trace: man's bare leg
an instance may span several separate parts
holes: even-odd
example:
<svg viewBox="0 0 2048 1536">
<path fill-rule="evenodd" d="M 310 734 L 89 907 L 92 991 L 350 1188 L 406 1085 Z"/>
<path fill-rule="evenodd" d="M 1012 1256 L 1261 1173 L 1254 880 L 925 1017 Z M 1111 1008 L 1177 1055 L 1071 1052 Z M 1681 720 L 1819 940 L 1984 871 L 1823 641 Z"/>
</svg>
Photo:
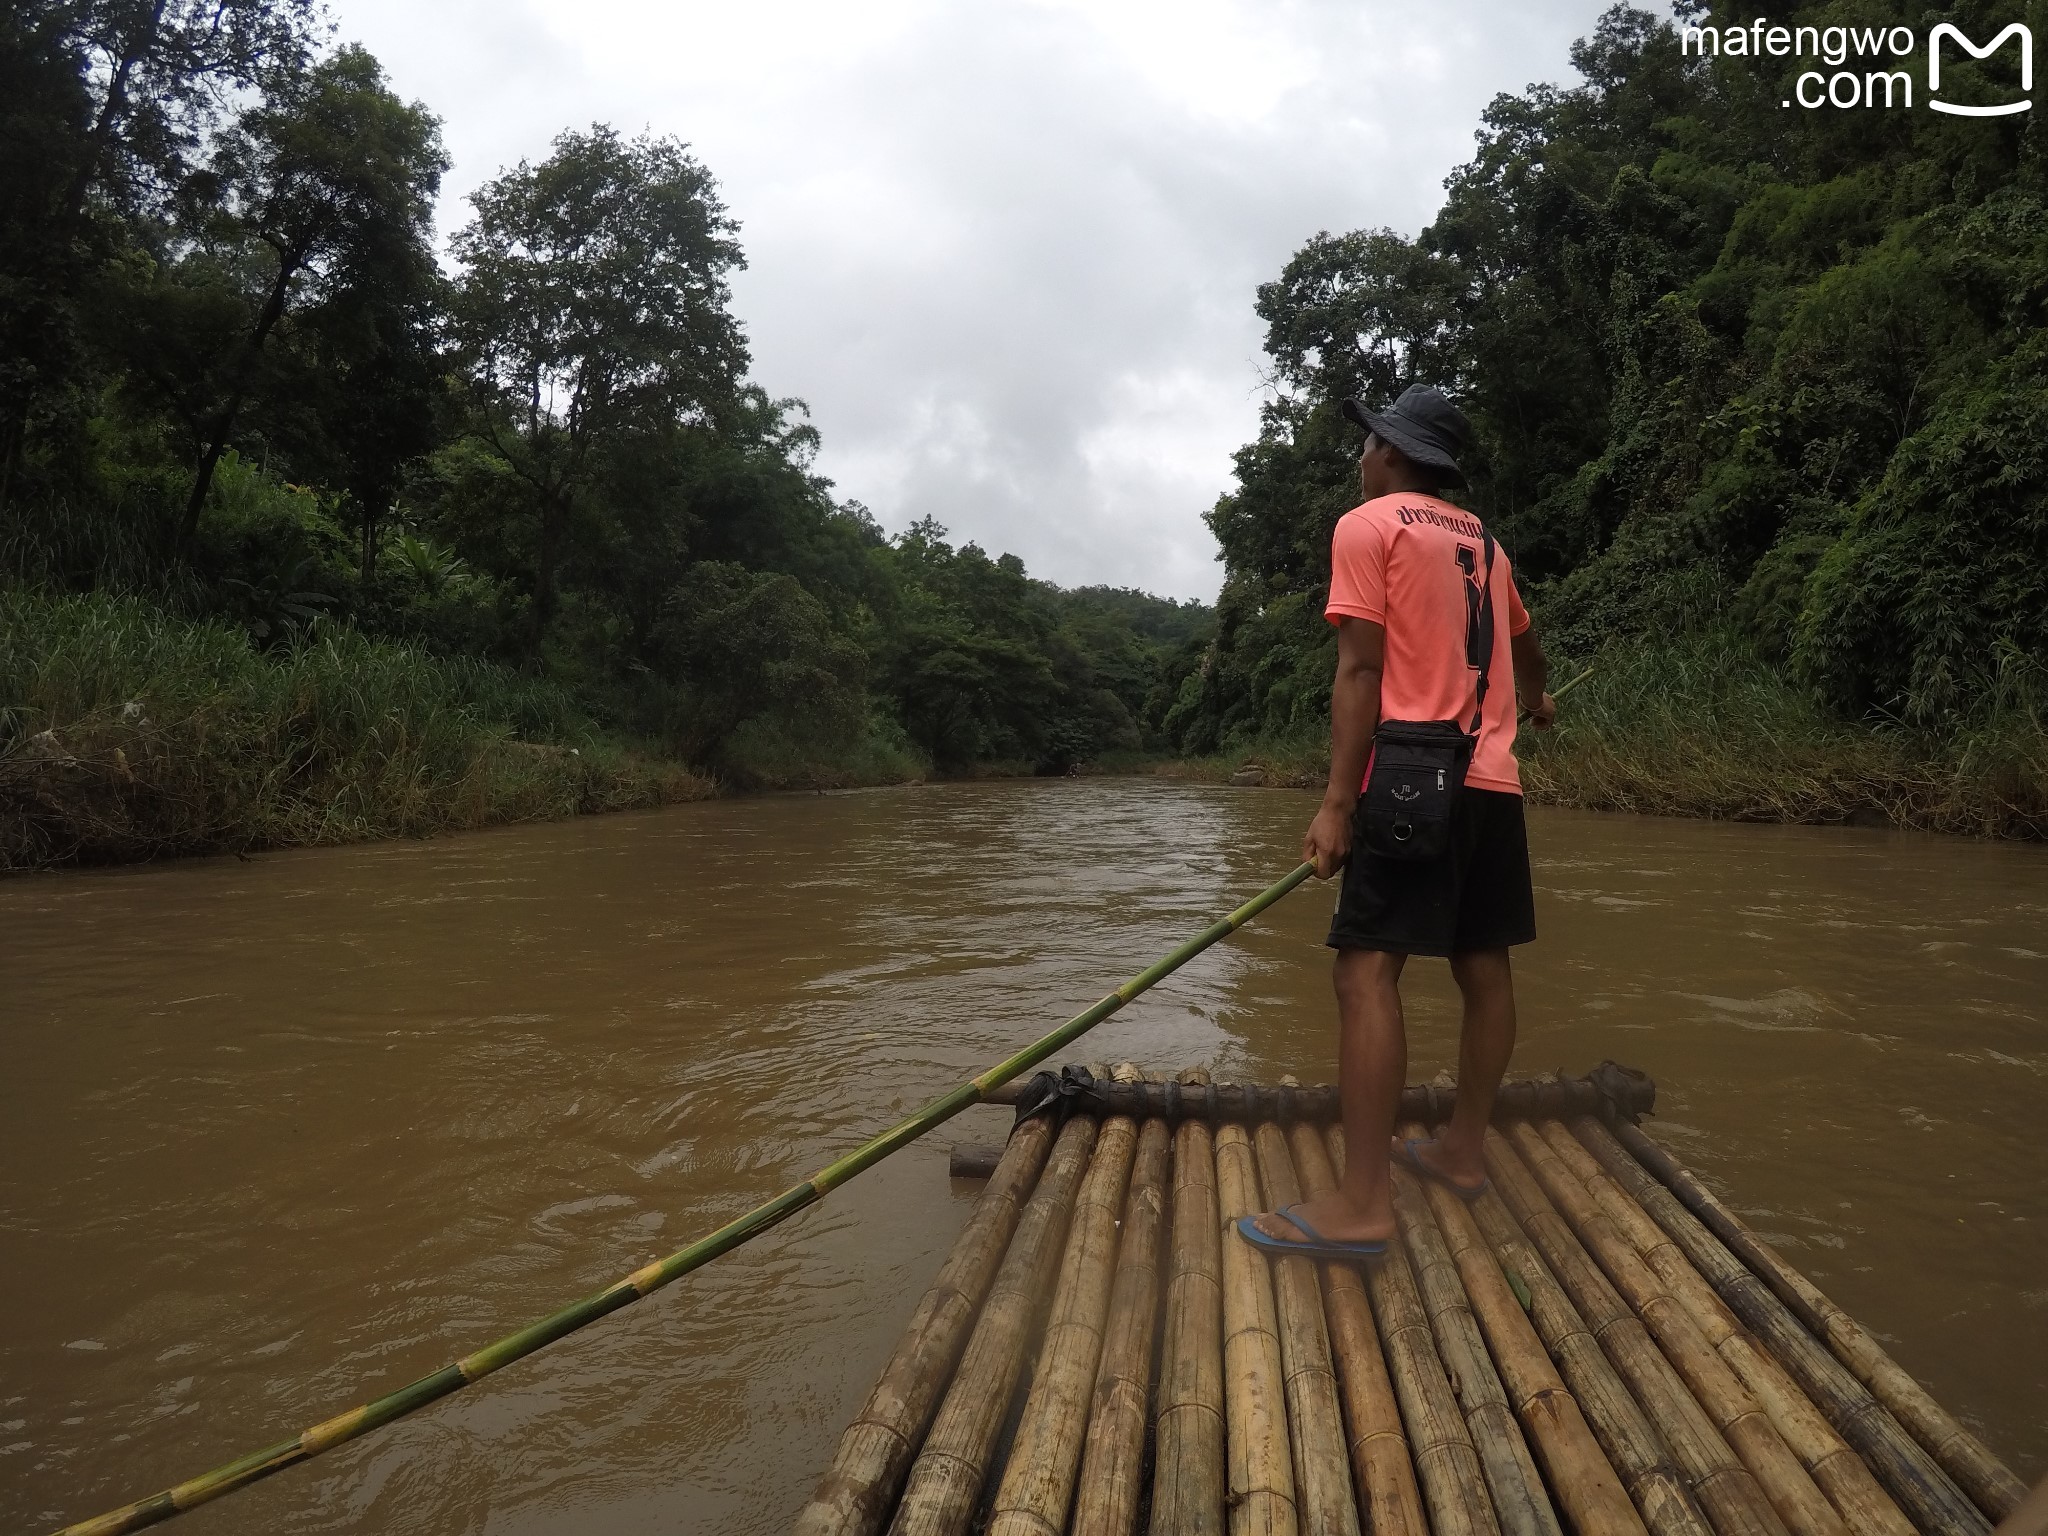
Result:
<svg viewBox="0 0 2048 1536">
<path fill-rule="evenodd" d="M 1415 1150 L 1425 1165 L 1460 1185 L 1476 1188 L 1486 1177 L 1483 1149 L 1498 1090 L 1512 1055 L 1516 1036 L 1516 1011 L 1509 951 L 1505 948 L 1454 955 L 1449 963 L 1463 999 L 1457 1099 L 1453 1117 L 1434 1138 Z"/>
<path fill-rule="evenodd" d="M 1406 1073 L 1405 1025 L 1398 985 L 1406 955 L 1346 949 L 1337 953 L 1333 974 L 1339 1014 L 1339 1076 L 1347 1155 L 1337 1191 L 1306 1202 L 1301 1214 L 1320 1236 L 1337 1241 L 1375 1241 L 1390 1237 L 1396 1231 L 1387 1160 L 1364 1151 L 1388 1145 Z M 1271 1236 L 1294 1238 L 1306 1236 L 1285 1219 L 1271 1213 L 1260 1217 L 1257 1225 Z"/>
</svg>

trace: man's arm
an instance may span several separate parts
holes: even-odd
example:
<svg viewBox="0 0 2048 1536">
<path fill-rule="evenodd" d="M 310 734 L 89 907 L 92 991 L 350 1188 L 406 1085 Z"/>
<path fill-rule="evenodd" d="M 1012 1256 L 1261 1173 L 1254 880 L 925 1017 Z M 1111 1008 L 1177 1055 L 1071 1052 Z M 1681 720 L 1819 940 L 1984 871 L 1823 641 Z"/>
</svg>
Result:
<svg viewBox="0 0 2048 1536">
<path fill-rule="evenodd" d="M 1324 801 L 1305 837 L 1303 858 L 1315 862 L 1318 878 L 1329 879 L 1344 865 L 1351 848 L 1351 823 L 1379 717 L 1385 634 L 1383 624 L 1346 616 L 1338 624 L 1338 660 L 1331 704 L 1332 732 L 1330 773 Z"/>
<path fill-rule="evenodd" d="M 1532 722 L 1539 730 L 1550 729 L 1556 710 L 1555 700 L 1546 692 L 1548 672 L 1547 661 L 1533 624 L 1521 634 L 1511 637 L 1511 653 L 1518 697 L 1529 711 Z"/>
</svg>

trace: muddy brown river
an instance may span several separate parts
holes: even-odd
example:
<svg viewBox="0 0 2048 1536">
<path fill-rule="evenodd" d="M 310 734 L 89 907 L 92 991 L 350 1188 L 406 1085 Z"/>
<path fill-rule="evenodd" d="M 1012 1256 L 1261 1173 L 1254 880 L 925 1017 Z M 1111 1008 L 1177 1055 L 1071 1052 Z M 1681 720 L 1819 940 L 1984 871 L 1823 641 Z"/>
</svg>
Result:
<svg viewBox="0 0 2048 1536">
<path fill-rule="evenodd" d="M 1310 796 L 1081 779 L 725 802 L 411 843 L 14 879 L 0 897 L 0 1529 L 33 1531 L 140 1496 L 427 1372 L 729 1219 L 1075 1011 L 1293 865 Z M 1658 1134 L 1851 1311 L 2030 1482 L 2048 1466 L 2048 850 L 1870 831 L 1752 827 L 1541 811 L 1531 817 L 1542 940 L 1519 955 L 1522 1072 L 1622 1059 L 1659 1080 Z M 714 1267 L 412 1418 L 184 1518 L 187 1532 L 774 1532 L 784 1530 L 963 1220 L 974 1190 L 946 1179 L 947 1146 L 1001 1135 L 999 1111 L 977 1109 Z M 1074 1054 L 1262 1079 L 1334 1075 L 1324 932 L 1332 891 L 1311 885 L 1112 1020 Z M 1411 1075 L 1454 1065 L 1456 1008 L 1441 961 L 1410 967 Z"/>
</svg>

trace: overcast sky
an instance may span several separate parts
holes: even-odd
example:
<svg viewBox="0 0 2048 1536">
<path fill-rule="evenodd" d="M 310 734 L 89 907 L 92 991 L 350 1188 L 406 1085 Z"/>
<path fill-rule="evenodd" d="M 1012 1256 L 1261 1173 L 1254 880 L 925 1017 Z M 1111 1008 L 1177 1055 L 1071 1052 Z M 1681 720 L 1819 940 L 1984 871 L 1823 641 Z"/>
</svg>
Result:
<svg viewBox="0 0 2048 1536">
<path fill-rule="evenodd" d="M 1596 0 L 1171 0 L 720 0 L 334 0 L 342 38 L 369 46 L 402 92 L 440 114 L 453 164 L 442 209 L 443 235 L 467 217 L 466 194 L 508 164 L 544 157 L 557 131 L 598 121 L 683 137 L 719 179 L 750 260 L 734 291 L 763 387 L 807 400 L 824 441 L 818 468 L 894 531 L 925 515 L 1058 583 L 1132 585 L 1179 597 L 1213 598 L 1222 573 L 1201 514 L 1231 483 L 1230 453 L 1255 434 L 1263 361 L 1253 293 L 1315 231 L 1387 226 L 1411 235 L 1435 213 L 1446 173 L 1469 156 L 1479 112 L 1494 94 L 1571 76 L 1567 49 L 1605 7 Z"/>
</svg>

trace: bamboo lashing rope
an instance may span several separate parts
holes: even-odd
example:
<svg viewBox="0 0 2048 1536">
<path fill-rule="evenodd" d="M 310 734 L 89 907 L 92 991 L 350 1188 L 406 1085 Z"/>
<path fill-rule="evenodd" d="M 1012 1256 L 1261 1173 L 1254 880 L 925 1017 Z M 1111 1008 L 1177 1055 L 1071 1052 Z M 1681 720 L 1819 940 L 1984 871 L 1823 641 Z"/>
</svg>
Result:
<svg viewBox="0 0 2048 1536">
<path fill-rule="evenodd" d="M 1025 1049 L 943 1094 L 906 1119 L 777 1196 L 677 1252 L 638 1269 L 617 1282 L 400 1389 L 325 1420 L 284 1441 L 249 1454 L 134 1503 L 64 1528 L 57 1536 L 111 1536 L 148 1527 L 343 1444 L 451 1394 L 593 1322 L 638 1301 L 765 1232 L 972 1105 L 987 1101 L 995 1090 L 1051 1056 L 1297 888 L 1315 872 L 1306 861 L 1265 890 Z"/>
</svg>

